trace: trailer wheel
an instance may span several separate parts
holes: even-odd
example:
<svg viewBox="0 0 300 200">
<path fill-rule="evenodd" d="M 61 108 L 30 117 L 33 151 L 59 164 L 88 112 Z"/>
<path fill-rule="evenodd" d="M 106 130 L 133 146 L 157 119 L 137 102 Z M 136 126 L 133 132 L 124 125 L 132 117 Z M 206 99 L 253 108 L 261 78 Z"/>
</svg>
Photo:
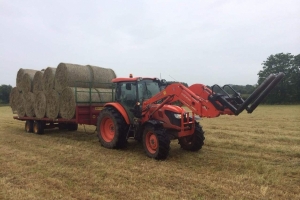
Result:
<svg viewBox="0 0 300 200">
<path fill-rule="evenodd" d="M 37 134 L 43 134 L 44 132 L 44 123 L 41 121 L 35 121 L 33 124 L 33 132 Z"/>
<path fill-rule="evenodd" d="M 26 132 L 31 133 L 33 132 L 33 121 L 31 120 L 26 120 L 25 125 L 25 130 Z"/>
<path fill-rule="evenodd" d="M 169 153 L 170 147 L 170 140 L 168 136 L 163 128 L 156 128 L 151 125 L 149 125 L 145 127 L 143 134 L 143 145 L 146 152 L 147 156 L 154 158 L 158 160 L 166 159 Z"/>
<path fill-rule="evenodd" d="M 97 122 L 97 131 L 99 139 L 99 140 L 102 146 L 112 149 L 113 148 L 122 148 L 126 146 L 127 142 L 127 135 L 126 135 L 128 128 L 128 126 L 125 121 L 122 115 L 116 110 L 114 108 L 106 107 L 99 114 Z"/>
<path fill-rule="evenodd" d="M 69 131 L 77 131 L 78 127 L 78 124 L 76 123 L 69 123 L 71 124 L 67 124 L 68 130 Z"/>
<path fill-rule="evenodd" d="M 195 131 L 192 135 L 180 138 L 179 139 L 179 144 L 180 144 L 182 149 L 190 151 L 197 151 L 201 149 L 204 143 L 205 138 L 204 136 L 204 132 L 198 122 L 196 122 L 195 125 Z"/>
</svg>

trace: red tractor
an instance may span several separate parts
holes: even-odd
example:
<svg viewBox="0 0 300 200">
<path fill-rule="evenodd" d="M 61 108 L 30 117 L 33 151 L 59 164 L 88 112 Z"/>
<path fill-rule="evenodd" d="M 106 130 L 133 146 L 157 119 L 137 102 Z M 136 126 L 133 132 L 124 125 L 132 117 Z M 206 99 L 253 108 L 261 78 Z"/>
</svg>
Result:
<svg viewBox="0 0 300 200">
<path fill-rule="evenodd" d="M 230 115 L 239 115 L 245 108 L 249 114 L 254 110 L 272 89 L 277 85 L 284 75 L 283 73 L 270 75 L 245 101 L 240 96 L 229 84 L 222 87 L 215 85 L 209 88 L 201 84 L 196 84 L 186 87 L 179 83 L 174 83 L 166 86 L 164 81 L 154 78 L 143 78 L 139 77 L 119 78 L 113 79 L 112 82 L 116 84 L 115 93 L 115 102 L 110 102 L 105 104 L 103 109 L 99 114 L 97 121 L 97 128 L 99 140 L 104 147 L 109 148 L 123 148 L 127 143 L 127 139 L 132 137 L 142 142 L 147 155 L 152 158 L 159 159 L 165 159 L 168 155 L 170 147 L 170 140 L 178 139 L 180 145 L 183 149 L 191 151 L 197 151 L 201 149 L 204 143 L 204 132 L 202 128 L 195 118 L 195 115 L 211 118 L 225 114 Z M 182 106 L 184 105 L 192 112 L 187 112 Z"/>
</svg>

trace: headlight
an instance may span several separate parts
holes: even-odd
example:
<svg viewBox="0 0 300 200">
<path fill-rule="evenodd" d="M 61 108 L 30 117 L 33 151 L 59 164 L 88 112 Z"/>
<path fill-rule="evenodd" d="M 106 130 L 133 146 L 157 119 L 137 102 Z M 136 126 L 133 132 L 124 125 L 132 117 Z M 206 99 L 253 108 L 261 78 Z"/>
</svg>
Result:
<svg viewBox="0 0 300 200">
<path fill-rule="evenodd" d="M 178 113 L 174 114 L 174 117 L 178 119 L 181 119 L 181 114 L 176 114 Z"/>
</svg>

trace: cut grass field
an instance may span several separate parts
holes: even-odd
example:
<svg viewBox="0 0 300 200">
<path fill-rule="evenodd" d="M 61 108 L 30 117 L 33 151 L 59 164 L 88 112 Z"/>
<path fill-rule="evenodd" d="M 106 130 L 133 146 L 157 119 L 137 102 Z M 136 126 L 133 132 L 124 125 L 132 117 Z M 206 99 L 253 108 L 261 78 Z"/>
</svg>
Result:
<svg viewBox="0 0 300 200">
<path fill-rule="evenodd" d="M 131 139 L 127 148 L 123 150 L 112 150 L 101 147 L 94 132 L 95 126 L 84 127 L 80 125 L 78 131 L 72 132 L 57 130 L 46 130 L 44 135 L 37 135 L 24 132 L 24 122 L 13 120 L 11 110 L 8 106 L 0 108 L 0 199 L 135 199 L 300 199 L 300 106 L 260 106 L 252 115 L 243 113 L 239 116 L 223 116 L 212 119 L 202 119 L 200 122 L 205 132 L 205 144 L 199 152 L 189 152 L 182 150 L 176 141 L 172 141 L 170 155 L 166 161 L 157 161 L 146 157 L 141 144 Z"/>
</svg>

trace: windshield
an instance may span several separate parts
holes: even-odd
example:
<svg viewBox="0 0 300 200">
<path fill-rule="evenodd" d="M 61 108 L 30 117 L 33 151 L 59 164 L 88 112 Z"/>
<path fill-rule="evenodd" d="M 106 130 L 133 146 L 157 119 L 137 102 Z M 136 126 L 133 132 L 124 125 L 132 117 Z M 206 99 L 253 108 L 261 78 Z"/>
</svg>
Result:
<svg viewBox="0 0 300 200">
<path fill-rule="evenodd" d="M 145 101 L 143 100 L 148 99 L 160 92 L 160 88 L 158 82 L 154 82 L 153 80 L 143 80 L 138 82 L 138 87 L 139 101 Z"/>
</svg>

